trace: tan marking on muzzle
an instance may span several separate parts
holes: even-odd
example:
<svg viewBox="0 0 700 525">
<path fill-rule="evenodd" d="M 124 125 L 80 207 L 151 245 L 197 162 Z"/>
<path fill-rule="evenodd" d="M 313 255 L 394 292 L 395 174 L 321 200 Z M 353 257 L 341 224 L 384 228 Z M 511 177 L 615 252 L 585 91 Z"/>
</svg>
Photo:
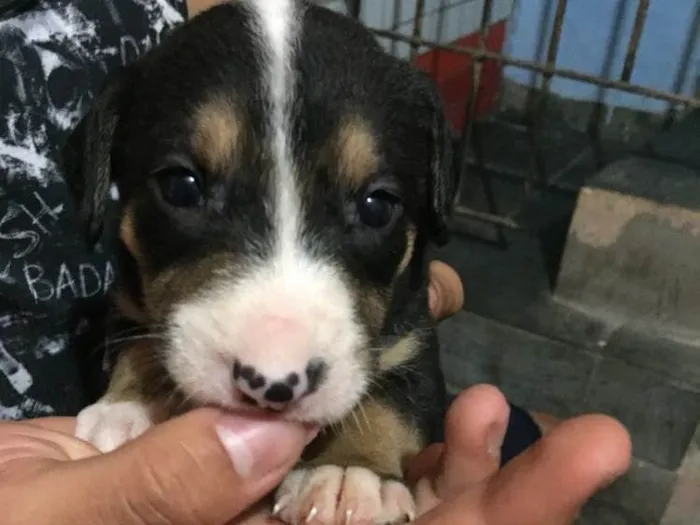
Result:
<svg viewBox="0 0 700 525">
<path fill-rule="evenodd" d="M 368 468 L 380 475 L 403 478 L 405 464 L 422 449 L 424 439 L 418 429 L 404 420 L 396 408 L 376 400 L 367 399 L 349 416 L 326 435 L 322 436 L 305 451 L 305 458 L 311 466 L 329 464 L 344 466 L 359 466 Z"/>
<path fill-rule="evenodd" d="M 147 325 L 149 321 L 148 316 L 138 304 L 134 298 L 130 296 L 126 290 L 115 286 L 115 290 L 113 295 L 114 303 L 118 312 L 125 318 L 140 324 L 143 325 Z"/>
<path fill-rule="evenodd" d="M 139 274 L 140 284 L 145 285 L 149 279 L 148 265 L 142 250 L 141 245 L 136 233 L 135 224 L 135 217 L 132 205 L 127 203 L 123 212 L 120 224 L 119 236 L 126 248 L 128 252 L 136 262 Z M 148 314 L 138 304 L 137 300 L 129 295 L 126 289 L 121 288 L 118 281 L 113 296 L 114 302 L 118 312 L 126 318 L 145 325 L 148 321 Z"/>
<path fill-rule="evenodd" d="M 201 104 L 196 110 L 193 119 L 194 125 L 191 139 L 193 149 L 196 155 L 211 174 L 230 173 L 234 163 L 242 150 L 242 144 L 244 136 L 242 114 L 237 109 L 233 101 L 220 94 Z"/>
<path fill-rule="evenodd" d="M 418 337 L 414 334 L 408 334 L 393 345 L 383 350 L 379 359 L 379 370 L 383 372 L 397 368 L 405 364 L 415 357 L 419 352 L 421 343 Z"/>
<path fill-rule="evenodd" d="M 212 286 L 216 281 L 221 270 L 230 271 L 235 271 L 234 264 L 230 253 L 215 253 L 190 263 L 174 266 L 164 271 L 144 286 L 144 302 L 148 313 L 151 318 L 158 321 L 163 321 L 176 305 L 181 304 L 189 300 L 196 294 L 204 289 Z"/>
<path fill-rule="evenodd" d="M 369 288 L 358 283 L 358 296 L 359 312 L 362 319 L 373 335 L 377 335 L 383 326 L 387 313 L 391 298 L 391 294 L 390 290 L 378 288 Z"/>
<path fill-rule="evenodd" d="M 185 401 L 170 378 L 161 361 L 158 354 L 159 350 L 155 341 L 139 341 L 130 344 L 122 350 L 114 368 L 108 388 L 102 399 L 109 402 L 136 401 L 144 403 L 151 409 L 151 416 L 155 422 L 163 421 L 185 409 Z"/>
</svg>

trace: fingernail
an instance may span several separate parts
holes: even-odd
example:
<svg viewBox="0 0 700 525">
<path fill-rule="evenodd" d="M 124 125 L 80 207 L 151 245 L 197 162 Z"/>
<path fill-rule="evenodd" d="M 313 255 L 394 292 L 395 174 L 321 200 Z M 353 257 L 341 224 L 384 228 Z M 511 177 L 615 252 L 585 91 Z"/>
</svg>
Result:
<svg viewBox="0 0 700 525">
<path fill-rule="evenodd" d="M 494 458 L 500 458 L 501 454 L 501 450 L 505 436 L 505 429 L 503 425 L 497 424 L 492 424 L 487 433 L 487 453 Z"/>
<path fill-rule="evenodd" d="M 263 419 L 254 419 L 241 416 L 226 415 L 221 417 L 216 427 L 216 431 L 223 446 L 227 452 L 238 475 L 243 478 L 259 478 L 277 471 L 298 460 L 299 455 L 303 449 L 309 438 L 309 431 L 301 425 L 281 420 Z"/>
</svg>

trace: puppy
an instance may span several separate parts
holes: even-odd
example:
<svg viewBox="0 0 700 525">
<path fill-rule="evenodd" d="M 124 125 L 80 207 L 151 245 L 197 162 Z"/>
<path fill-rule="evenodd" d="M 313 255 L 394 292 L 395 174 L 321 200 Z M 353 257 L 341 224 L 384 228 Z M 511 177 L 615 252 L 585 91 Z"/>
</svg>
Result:
<svg viewBox="0 0 700 525">
<path fill-rule="evenodd" d="M 435 84 L 422 71 L 385 53 L 367 30 L 353 20 L 313 4 L 292 0 L 242 0 L 214 7 L 177 29 L 165 42 L 111 80 L 67 142 L 64 162 L 90 240 L 100 236 L 110 185 L 116 183 L 121 201 L 119 273 L 114 289 L 117 312 L 141 332 L 120 350 L 106 394 L 79 414 L 76 434 L 107 452 L 155 424 L 195 406 L 214 405 L 233 411 L 274 411 L 284 418 L 323 425 L 324 429 L 274 495 L 276 514 L 286 522 L 395 523 L 414 517 L 413 495 L 403 483 L 405 461 L 427 444 L 441 439 L 445 395 L 436 337 L 427 305 L 427 245 L 445 242 L 446 223 L 456 189 L 451 151 L 452 137 Z"/>
</svg>

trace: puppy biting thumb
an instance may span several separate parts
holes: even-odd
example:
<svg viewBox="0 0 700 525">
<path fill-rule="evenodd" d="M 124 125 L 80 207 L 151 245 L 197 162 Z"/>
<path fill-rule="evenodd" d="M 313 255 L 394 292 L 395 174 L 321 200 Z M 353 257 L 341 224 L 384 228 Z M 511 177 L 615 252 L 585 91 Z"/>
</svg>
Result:
<svg viewBox="0 0 700 525">
<path fill-rule="evenodd" d="M 253 419 L 240 415 L 226 415 L 211 409 L 200 409 L 155 427 L 138 438 L 111 453 L 75 463 L 72 487 L 67 487 L 64 479 L 50 490 L 54 493 L 65 491 L 63 513 L 55 518 L 56 523 L 115 525 L 142 525 L 160 523 L 178 525 L 227 523 L 274 489 L 298 460 L 304 447 L 315 434 L 301 425 L 272 418 Z"/>
</svg>

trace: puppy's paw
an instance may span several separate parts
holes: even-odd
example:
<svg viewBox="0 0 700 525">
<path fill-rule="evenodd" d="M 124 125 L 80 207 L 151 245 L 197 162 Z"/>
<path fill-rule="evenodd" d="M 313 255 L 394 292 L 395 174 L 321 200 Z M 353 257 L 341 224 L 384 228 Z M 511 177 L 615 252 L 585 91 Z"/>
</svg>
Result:
<svg viewBox="0 0 700 525">
<path fill-rule="evenodd" d="M 329 525 L 385 525 L 403 523 L 414 520 L 415 514 L 415 504 L 411 492 L 403 483 L 393 480 L 384 480 L 370 470 L 362 467 L 351 467 L 345 468 L 332 465 L 326 465 L 321 467 L 306 469 L 302 468 L 292 471 L 281 484 L 275 495 L 274 515 L 290 525 L 316 524 Z"/>
<path fill-rule="evenodd" d="M 103 452 L 109 452 L 146 431 L 153 423 L 148 409 L 144 404 L 134 401 L 125 401 L 123 402 L 98 402 L 85 408 L 78 414 L 75 435 L 79 438 L 89 442 Z"/>
</svg>

